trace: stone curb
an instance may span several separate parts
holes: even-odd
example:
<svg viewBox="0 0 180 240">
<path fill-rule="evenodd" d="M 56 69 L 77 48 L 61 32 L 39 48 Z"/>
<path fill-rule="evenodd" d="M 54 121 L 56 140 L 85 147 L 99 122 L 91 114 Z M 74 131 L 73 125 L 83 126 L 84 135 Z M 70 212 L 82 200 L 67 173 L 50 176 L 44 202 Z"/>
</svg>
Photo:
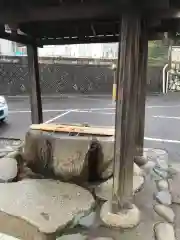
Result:
<svg viewBox="0 0 180 240">
<path fill-rule="evenodd" d="M 58 95 L 42 95 L 41 98 L 44 99 L 67 99 L 74 98 L 72 99 L 77 98 L 86 98 L 97 99 L 110 98 L 112 97 L 111 94 L 107 95 L 102 94 L 101 96 L 101 94 L 97 95 L 92 95 L 94 94 L 90 95 L 76 94 L 72 95 L 74 94 L 62 94 Z M 14 96 L 5 96 L 7 99 L 12 100 L 24 99 L 28 99 L 30 97 L 27 95 L 18 95 Z"/>
</svg>

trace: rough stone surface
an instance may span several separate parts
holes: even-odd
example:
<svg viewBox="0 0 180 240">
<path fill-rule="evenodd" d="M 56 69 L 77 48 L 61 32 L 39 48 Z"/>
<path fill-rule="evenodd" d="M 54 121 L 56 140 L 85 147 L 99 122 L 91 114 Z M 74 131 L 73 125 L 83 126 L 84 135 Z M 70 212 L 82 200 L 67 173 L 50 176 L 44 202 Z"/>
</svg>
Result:
<svg viewBox="0 0 180 240">
<path fill-rule="evenodd" d="M 99 185 L 95 188 L 95 193 L 97 197 L 103 200 L 109 200 L 112 196 L 112 190 L 113 180 L 112 178 L 107 181 Z M 144 183 L 144 177 L 140 176 L 133 176 L 133 194 L 134 194 L 140 190 L 141 190 L 142 187 Z"/>
<path fill-rule="evenodd" d="M 96 214 L 97 213 L 93 212 L 91 213 L 87 216 L 84 217 L 80 219 L 79 224 L 80 225 L 87 228 L 91 227 L 94 223 L 95 222 Z"/>
<path fill-rule="evenodd" d="M 155 225 L 154 233 L 155 231 L 155 236 L 157 240 L 175 240 L 175 235 L 174 230 L 172 225 L 168 223 L 160 223 L 158 224 Z"/>
<path fill-rule="evenodd" d="M 0 182 L 8 182 L 13 180 L 17 175 L 18 169 L 17 165 L 17 161 L 13 158 L 9 158 L 5 157 L 0 159 Z"/>
<path fill-rule="evenodd" d="M 76 181 L 76 179 L 79 179 L 86 180 L 86 176 L 88 176 L 88 169 L 86 169 L 88 164 L 86 161 L 86 157 L 90 144 L 90 139 L 87 138 L 83 139 L 74 138 L 74 137 L 70 139 L 67 137 L 68 138 L 60 139 L 56 139 L 54 142 L 53 156 L 53 160 L 52 167 L 54 172 L 57 177 L 61 178 L 66 181 Z"/>
<path fill-rule="evenodd" d="M 179 173 L 171 180 L 169 180 L 169 185 L 170 191 L 172 195 L 172 202 L 178 204 L 180 204 L 180 173 Z"/>
<path fill-rule="evenodd" d="M 154 206 L 154 208 L 155 212 L 167 221 L 167 222 L 172 223 L 173 223 L 175 219 L 175 215 L 172 209 L 171 208 L 161 204 L 158 204 Z"/>
<path fill-rule="evenodd" d="M 139 166 L 142 166 L 146 164 L 147 164 L 148 161 L 147 158 L 146 158 L 143 156 L 137 156 L 134 158 L 134 162 Z"/>
<path fill-rule="evenodd" d="M 138 225 L 140 221 L 140 217 L 141 215 L 139 210 L 134 204 L 132 208 L 125 211 L 125 210 L 116 214 L 111 213 L 111 205 L 109 201 L 108 201 L 106 202 L 105 202 L 101 209 L 100 216 L 104 224 L 110 227 L 112 227 L 119 228 L 117 227 L 124 228 L 132 228 Z"/>
<path fill-rule="evenodd" d="M 169 187 L 168 181 L 164 180 L 161 180 L 157 182 L 157 185 L 158 191 L 168 191 Z"/>
<path fill-rule="evenodd" d="M 102 137 L 92 138 L 91 136 L 87 137 L 81 137 L 67 136 L 60 133 L 48 133 L 44 131 L 30 130 L 26 135 L 25 145 L 24 150 L 23 156 L 25 160 L 33 171 L 40 173 L 47 177 L 55 175 L 58 179 L 65 181 L 69 181 L 77 183 L 81 182 L 90 181 L 98 181 L 104 178 L 106 179 L 112 175 L 113 147 L 113 139 L 109 137 Z"/>
<path fill-rule="evenodd" d="M 0 190 L 2 197 L 0 200 L 0 232 L 5 231 L 10 235 L 23 239 L 27 239 L 24 234 L 28 235 L 27 240 L 32 239 L 38 239 L 37 235 L 42 233 L 47 234 L 54 234 L 57 230 L 59 231 L 63 230 L 68 224 L 73 223 L 74 217 L 80 214 L 82 216 L 90 212 L 94 204 L 94 200 L 91 194 L 86 190 L 76 185 L 57 181 L 41 179 L 42 180 L 24 180 L 19 182 L 8 184 L 0 184 Z M 35 228 L 32 230 L 32 225 Z M 15 226 L 17 226 L 15 230 Z"/>
<path fill-rule="evenodd" d="M 79 234 L 70 234 L 68 235 L 64 235 L 60 237 L 56 238 L 56 240 L 85 240 L 88 238 L 86 236 Z"/>
<path fill-rule="evenodd" d="M 167 191 L 161 191 L 157 193 L 156 198 L 157 201 L 162 204 L 167 205 L 167 206 L 172 204 L 172 198 L 171 194 Z"/>
</svg>

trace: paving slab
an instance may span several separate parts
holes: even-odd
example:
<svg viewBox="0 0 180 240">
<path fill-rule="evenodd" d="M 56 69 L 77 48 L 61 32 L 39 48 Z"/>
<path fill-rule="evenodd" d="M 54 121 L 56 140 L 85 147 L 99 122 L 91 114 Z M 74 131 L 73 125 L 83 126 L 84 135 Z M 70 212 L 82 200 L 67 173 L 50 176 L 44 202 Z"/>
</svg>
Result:
<svg viewBox="0 0 180 240">
<path fill-rule="evenodd" d="M 25 240 L 36 239 L 46 239 L 42 237 L 40 233 L 46 235 L 52 235 L 56 232 L 60 232 L 69 225 L 78 214 L 81 217 L 90 212 L 94 204 L 94 200 L 91 194 L 86 190 L 76 185 L 57 181 L 41 179 L 35 180 L 29 179 L 14 183 L 0 183 L 0 190 L 1 194 L 0 203 L 0 232 L 2 231 L 16 237 L 20 237 Z"/>
</svg>

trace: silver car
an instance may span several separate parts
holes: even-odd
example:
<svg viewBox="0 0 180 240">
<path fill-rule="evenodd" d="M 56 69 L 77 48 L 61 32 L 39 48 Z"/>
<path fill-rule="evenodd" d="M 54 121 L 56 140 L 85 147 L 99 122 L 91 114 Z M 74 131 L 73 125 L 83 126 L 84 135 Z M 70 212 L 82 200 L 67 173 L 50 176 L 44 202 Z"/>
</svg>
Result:
<svg viewBox="0 0 180 240">
<path fill-rule="evenodd" d="M 1 122 L 6 120 L 8 116 L 8 106 L 6 100 L 4 96 L 0 96 L 0 120 Z"/>
</svg>

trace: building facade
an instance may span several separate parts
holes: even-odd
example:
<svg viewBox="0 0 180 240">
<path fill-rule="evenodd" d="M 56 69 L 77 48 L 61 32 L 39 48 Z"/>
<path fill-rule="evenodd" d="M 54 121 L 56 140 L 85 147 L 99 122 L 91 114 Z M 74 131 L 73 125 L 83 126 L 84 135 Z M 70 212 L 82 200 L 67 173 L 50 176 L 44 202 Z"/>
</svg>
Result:
<svg viewBox="0 0 180 240">
<path fill-rule="evenodd" d="M 47 46 L 42 47 L 44 48 L 39 48 L 38 50 L 39 56 L 44 57 L 42 56 L 59 57 L 74 57 L 81 58 L 79 57 L 86 58 L 111 58 L 109 59 L 117 58 L 117 49 L 118 45 L 115 43 L 108 43 L 106 44 L 81 44 L 67 45 L 63 45 L 53 46 L 55 45 Z M 0 39 L 0 53 L 1 55 L 14 56 L 26 56 L 27 54 L 26 47 L 11 41 Z"/>
</svg>

